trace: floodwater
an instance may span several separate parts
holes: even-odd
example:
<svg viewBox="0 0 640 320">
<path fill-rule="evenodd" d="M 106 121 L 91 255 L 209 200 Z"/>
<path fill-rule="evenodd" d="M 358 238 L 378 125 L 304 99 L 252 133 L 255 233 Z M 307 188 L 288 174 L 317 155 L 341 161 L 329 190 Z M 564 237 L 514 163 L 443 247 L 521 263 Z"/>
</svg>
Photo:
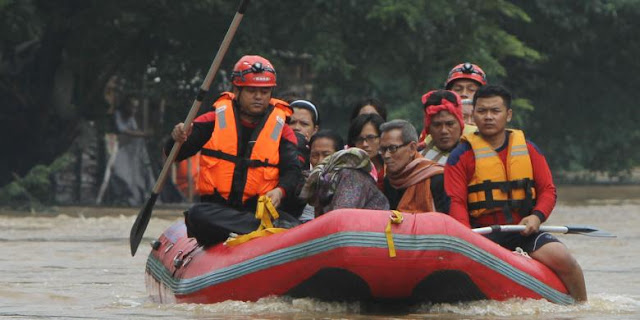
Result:
<svg viewBox="0 0 640 320">
<path fill-rule="evenodd" d="M 640 192 L 640 186 L 612 187 L 577 187 L 561 186 L 558 205 L 547 225 L 586 224 L 596 226 L 617 235 L 615 239 L 588 237 L 580 235 L 559 235 L 581 264 L 585 273 L 590 301 L 586 305 L 562 306 L 539 300 L 517 300 L 502 302 L 485 301 L 457 304 L 424 305 L 411 313 L 365 314 L 358 303 L 327 303 L 310 299 L 266 298 L 256 302 L 243 302 L 231 301 L 210 305 L 185 304 L 163 305 L 152 303 L 145 292 L 144 275 L 145 262 L 151 247 L 145 244 L 156 237 L 179 216 L 180 208 L 156 210 L 135 258 L 129 254 L 128 235 L 138 209 L 58 208 L 58 214 L 45 216 L 23 213 L 0 212 L 0 318 L 7 319 L 305 319 L 594 319 L 640 319 Z"/>
</svg>

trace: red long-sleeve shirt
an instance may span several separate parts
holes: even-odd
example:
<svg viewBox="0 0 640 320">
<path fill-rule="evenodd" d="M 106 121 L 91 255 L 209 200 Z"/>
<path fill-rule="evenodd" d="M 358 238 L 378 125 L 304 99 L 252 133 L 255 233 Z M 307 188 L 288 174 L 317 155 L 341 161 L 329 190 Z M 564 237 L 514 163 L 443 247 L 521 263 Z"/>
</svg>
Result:
<svg viewBox="0 0 640 320">
<path fill-rule="evenodd" d="M 470 217 L 467 207 L 467 187 L 475 172 L 475 158 L 470 143 L 463 141 L 450 153 L 445 169 L 445 190 L 451 199 L 449 215 L 469 227 L 481 227 L 499 224 L 518 224 L 523 217 L 514 211 L 512 222 L 507 222 L 505 215 L 500 211 L 491 214 L 483 215 L 477 218 Z M 527 147 L 532 164 L 536 195 L 536 203 L 532 211 L 543 222 L 549 217 L 556 203 L 556 189 L 553 183 L 551 172 L 545 158 L 538 148 L 531 142 L 527 140 Z M 504 164 L 506 164 L 509 136 L 508 130 L 504 145 L 495 150 Z"/>
</svg>

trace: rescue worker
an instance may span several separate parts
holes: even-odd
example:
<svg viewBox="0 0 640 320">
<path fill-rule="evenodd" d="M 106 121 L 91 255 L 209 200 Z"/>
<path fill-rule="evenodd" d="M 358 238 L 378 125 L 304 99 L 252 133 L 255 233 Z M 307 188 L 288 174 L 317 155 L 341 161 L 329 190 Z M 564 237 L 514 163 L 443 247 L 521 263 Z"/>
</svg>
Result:
<svg viewBox="0 0 640 320">
<path fill-rule="evenodd" d="M 177 124 L 172 131 L 172 140 L 184 142 L 177 156 L 176 162 L 200 152 L 200 170 L 197 187 L 201 202 L 194 205 L 184 214 L 188 234 L 203 245 L 211 245 L 225 240 L 230 232 L 244 234 L 256 230 L 260 223 L 254 216 L 259 196 L 267 196 L 276 208 L 287 195 L 293 195 L 301 178 L 301 164 L 298 159 L 297 140 L 293 131 L 284 121 L 293 113 L 287 102 L 272 98 L 272 92 L 276 84 L 276 71 L 268 60 L 260 56 L 247 55 L 241 58 L 235 65 L 232 75 L 233 92 L 224 92 L 213 105 L 215 113 L 208 114 L 210 122 L 195 122 L 187 131 L 182 123 Z M 300 224 L 297 220 L 281 210 L 280 218 L 275 221 L 275 226 L 287 228 Z M 164 152 L 171 150 L 173 141 L 168 141 Z"/>
<path fill-rule="evenodd" d="M 473 120 L 472 111 L 473 107 L 471 103 L 475 93 L 479 87 L 487 84 L 486 74 L 479 66 L 468 62 L 456 65 L 449 73 L 445 85 L 445 89 L 456 92 L 462 100 L 463 116 L 465 123 L 472 125 L 474 124 Z"/>
<path fill-rule="evenodd" d="M 422 99 L 425 113 L 424 131 L 430 138 L 421 153 L 425 158 L 438 163 L 444 166 L 450 153 L 458 143 L 463 131 L 466 127 L 463 118 L 460 98 L 455 92 L 444 90 L 433 90 L 423 95 Z"/>
<path fill-rule="evenodd" d="M 474 95 L 474 116 L 479 132 L 464 135 L 461 142 L 452 152 L 445 167 L 445 186 L 447 194 L 451 197 L 451 208 L 449 214 L 464 225 L 472 228 L 503 224 L 523 224 L 527 227 L 522 233 L 491 233 L 486 237 L 508 249 L 515 250 L 518 246 L 532 257 L 552 269 L 564 283 L 573 298 L 578 301 L 587 301 L 587 296 L 582 269 L 563 244 L 551 234 L 539 232 L 540 224 L 547 220 L 555 205 L 556 199 L 556 189 L 553 183 L 551 173 L 544 156 L 532 142 L 526 140 L 523 131 L 505 128 L 512 117 L 511 94 L 504 87 L 489 85 L 480 88 Z"/>
<path fill-rule="evenodd" d="M 379 152 L 385 163 L 387 172 L 384 182 L 384 193 L 387 197 L 392 210 L 415 213 L 436 211 L 444 213 L 449 212 L 449 200 L 444 189 L 443 166 L 422 157 L 417 150 L 418 137 L 414 126 L 405 120 L 393 120 L 380 125 L 381 134 Z"/>
</svg>

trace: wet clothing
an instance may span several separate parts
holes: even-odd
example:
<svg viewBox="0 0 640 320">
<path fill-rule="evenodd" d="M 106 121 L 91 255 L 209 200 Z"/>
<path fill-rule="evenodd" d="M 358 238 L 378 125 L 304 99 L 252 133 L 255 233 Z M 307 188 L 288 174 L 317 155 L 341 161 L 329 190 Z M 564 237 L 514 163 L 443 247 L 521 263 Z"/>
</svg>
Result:
<svg viewBox="0 0 640 320">
<path fill-rule="evenodd" d="M 537 199 L 535 205 L 530 212 L 522 212 L 512 211 L 511 216 L 511 221 L 507 221 L 509 217 L 499 210 L 490 214 L 480 216 L 476 218 L 470 217 L 468 210 L 468 184 L 472 179 L 476 170 L 475 156 L 470 144 L 465 141 L 461 141 L 451 154 L 445 167 L 445 189 L 451 200 L 451 208 L 449 214 L 454 218 L 467 226 L 475 228 L 499 224 L 518 224 L 523 217 L 529 214 L 535 214 L 543 222 L 547 219 L 555 205 L 556 199 L 556 189 L 553 183 L 551 172 L 543 155 L 533 143 L 526 141 L 526 145 L 533 171 L 534 185 Z M 505 143 L 499 148 L 495 150 L 504 165 L 506 163 L 509 137 L 510 131 L 506 131 Z"/>
<path fill-rule="evenodd" d="M 533 252 L 540 248 L 547 243 L 556 242 L 560 242 L 556 237 L 549 233 L 545 232 L 540 232 L 534 233 L 528 236 L 523 236 L 519 233 L 505 232 L 495 232 L 485 235 L 487 238 L 507 249 L 514 251 L 519 247 L 524 251 L 528 253 Z"/>
</svg>

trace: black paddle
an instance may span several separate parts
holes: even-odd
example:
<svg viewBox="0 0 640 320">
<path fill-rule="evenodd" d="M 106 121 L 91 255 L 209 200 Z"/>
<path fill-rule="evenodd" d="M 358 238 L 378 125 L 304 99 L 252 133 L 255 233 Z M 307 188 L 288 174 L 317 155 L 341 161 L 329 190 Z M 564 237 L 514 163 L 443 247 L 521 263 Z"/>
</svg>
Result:
<svg viewBox="0 0 640 320">
<path fill-rule="evenodd" d="M 617 236 L 592 226 L 582 225 L 574 225 L 572 226 L 540 226 L 539 231 L 542 232 L 546 232 L 570 234 L 577 234 L 595 237 L 608 237 L 612 238 Z M 487 234 L 495 232 L 522 232 L 527 227 L 524 225 L 494 225 L 492 226 L 472 229 L 472 231 L 481 234 Z"/>
<path fill-rule="evenodd" d="M 132 257 L 134 256 L 141 241 L 150 219 L 154 205 L 165 182 L 169 172 L 171 165 L 174 161 L 183 142 L 175 142 L 165 162 L 162 170 L 153 188 L 151 196 L 139 213 L 132 227 L 130 235 L 130 244 Z M 209 89 L 213 79 L 216 74 L 230 44 L 241 21 L 249 3 L 249 0 L 242 0 L 227 32 L 205 78 L 203 83 L 197 96 L 193 103 L 184 123 L 184 127 L 188 128 L 198 112 L 205 95 Z"/>
</svg>

